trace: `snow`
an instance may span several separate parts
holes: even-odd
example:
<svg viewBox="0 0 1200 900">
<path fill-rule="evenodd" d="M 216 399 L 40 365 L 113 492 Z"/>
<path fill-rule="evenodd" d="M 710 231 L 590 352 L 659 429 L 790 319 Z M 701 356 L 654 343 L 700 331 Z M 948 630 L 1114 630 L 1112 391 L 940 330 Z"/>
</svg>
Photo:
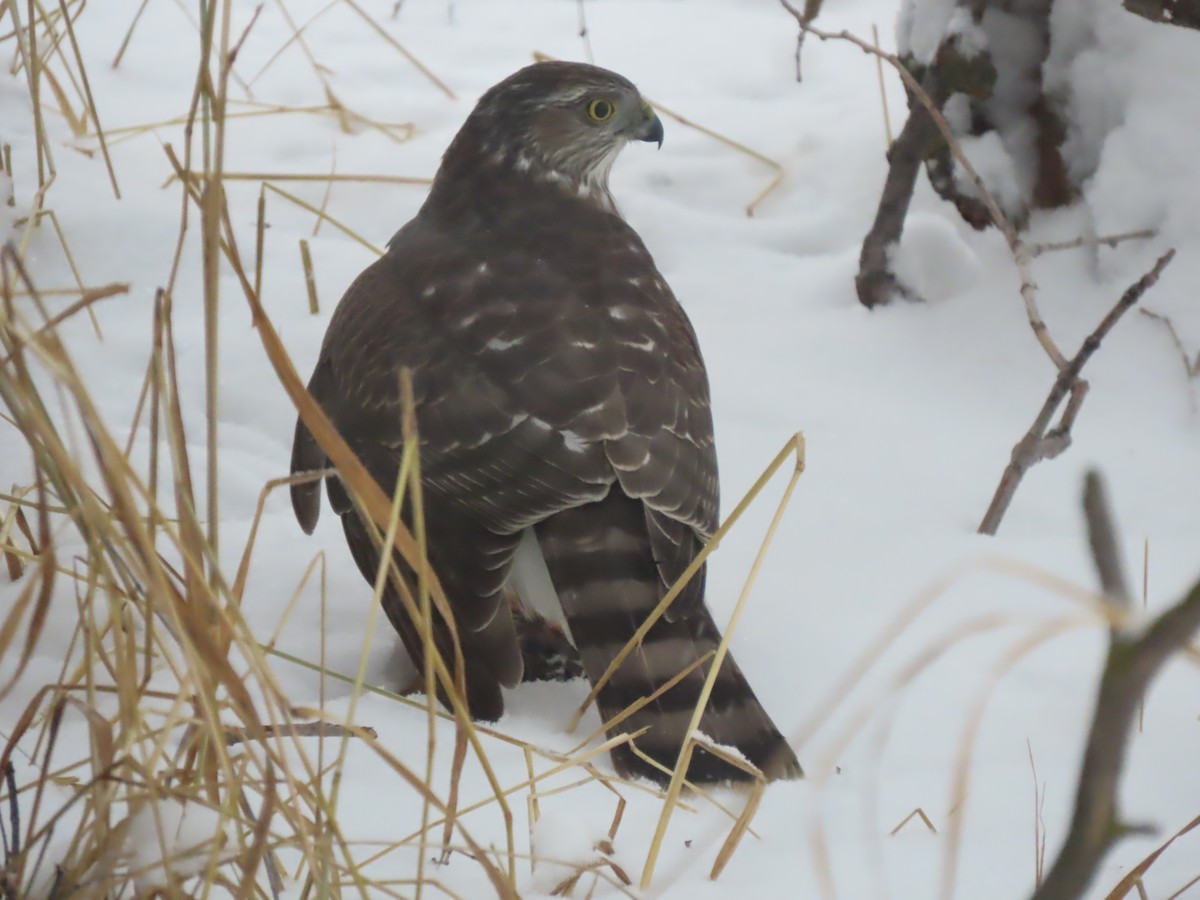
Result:
<svg viewBox="0 0 1200 900">
<path fill-rule="evenodd" d="M 226 839 L 219 812 L 196 803 L 185 804 L 174 800 L 167 799 L 159 803 L 148 803 L 131 815 L 126 846 L 129 865 L 139 892 L 146 893 L 156 889 L 166 889 L 176 878 L 185 880 L 201 873 L 218 857 Z"/>
<path fill-rule="evenodd" d="M 1029 167 L 1019 165 L 1010 154 L 1007 143 L 998 131 L 990 131 L 978 136 L 967 135 L 960 138 L 960 148 L 1007 218 L 1018 221 L 1026 207 L 1031 188 L 1027 175 L 1033 170 Z M 983 198 L 974 181 L 967 173 L 959 160 L 954 159 L 954 175 L 957 188 L 964 195 L 978 199 Z"/>
<path fill-rule="evenodd" d="M 954 0 L 903 0 L 896 21 L 896 42 L 898 52 L 903 56 L 910 56 L 918 62 L 925 64 L 932 62 L 939 46 L 948 33 L 951 20 L 964 25 L 959 7 Z"/>
<path fill-rule="evenodd" d="M 946 25 L 946 33 L 954 38 L 956 51 L 965 58 L 970 59 L 989 50 L 989 37 L 987 31 L 975 22 L 969 9 L 964 6 L 956 6 Z"/>
<path fill-rule="evenodd" d="M 1178 353 L 1162 324 L 1131 312 L 1087 367 L 1091 388 L 1069 452 L 1030 471 L 996 539 L 973 534 L 1015 441 L 1027 430 L 1055 374 L 1026 324 L 1010 254 L 996 231 L 972 232 L 921 180 L 895 263 L 931 302 L 866 311 L 855 301 L 853 277 L 886 170 L 875 63 L 848 44 L 806 42 L 804 83 L 795 83 L 791 19 L 775 5 L 731 0 L 609 0 L 585 4 L 594 60 L 626 75 L 663 106 L 780 162 L 786 177 L 749 219 L 743 210 L 774 175 L 769 166 L 665 115 L 664 147 L 630 146 L 613 168 L 613 193 L 692 317 L 711 375 L 726 512 L 795 430 L 807 435 L 808 464 L 732 645 L 761 700 L 795 744 L 809 779 L 768 788 L 749 834 L 716 883 L 707 877 L 731 821 L 703 801 L 673 815 L 649 897 L 1020 897 L 1034 884 L 1035 761 L 1050 859 L 1064 833 L 1105 640 L 1079 512 L 1082 472 L 1098 466 L 1111 484 L 1129 575 L 1140 587 L 1148 545 L 1147 616 L 1168 606 L 1200 575 L 1200 423 Z M 1079 207 L 1030 217 L 1031 243 L 1155 227 L 1157 238 L 1045 255 L 1033 262 L 1043 317 L 1069 355 L 1129 285 L 1170 245 L 1179 256 L 1143 303 L 1171 319 L 1190 354 L 1200 349 L 1200 170 L 1200 121 L 1192 114 L 1200 63 L 1193 33 L 1147 23 L 1099 0 L 1057 0 L 1050 83 L 1076 114 L 1067 156 L 1088 178 Z M 238 171 L 428 175 L 476 96 L 539 52 L 581 60 L 577 4 L 557 0 L 408 0 L 394 21 L 384 0 L 366 7 L 460 97 L 451 101 L 341 3 L 307 28 L 306 40 L 342 103 L 373 120 L 412 124 L 412 140 L 399 142 L 362 122 L 348 135 L 327 114 L 232 119 L 225 165 Z M 49 194 L 86 284 L 130 280 L 131 292 L 96 305 L 104 340 L 79 316 L 61 331 L 117 435 L 128 435 L 148 355 L 153 293 L 168 277 L 179 221 L 179 191 L 159 141 L 183 150 L 182 125 L 165 125 L 111 145 L 123 200 L 114 201 L 100 155 L 79 153 L 61 116 L 48 114 L 59 177 Z M 248 575 L 244 613 L 256 634 L 290 652 L 352 674 L 365 652 L 367 681 L 393 690 L 413 674 L 381 616 L 364 651 L 368 593 L 327 510 L 312 538 L 304 537 L 281 491 L 270 495 Z M 222 559 L 237 561 L 264 482 L 286 473 L 295 412 L 269 368 L 232 272 L 222 271 L 220 465 Z M 1126 820 L 1155 824 L 1159 836 L 1126 838 L 1106 857 L 1090 896 L 1103 897 L 1125 872 L 1200 811 L 1200 682 L 1193 663 L 1175 662 L 1152 687 L 1120 794 Z M 196 34 L 175 4 L 150 3 L 119 69 L 108 65 L 135 10 L 86 8 L 77 29 L 105 128 L 163 120 L 186 112 L 196 67 Z M 335 300 L 373 254 L 281 197 L 269 195 L 263 302 L 301 372 L 312 365 Z M 351 741 L 340 791 L 338 823 L 363 856 L 419 827 L 421 802 L 370 749 Z M 198 496 L 203 496 L 203 338 L 198 241 L 193 223 L 175 295 L 175 326 L 183 408 Z M 613 819 L 616 797 L 596 784 L 543 797 L 533 849 L 567 862 L 590 861 Z M 511 694 L 500 731 L 564 753 L 599 725 L 592 712 L 573 736 L 563 729 L 586 691 L 576 683 L 524 686 Z M 328 212 L 380 246 L 422 203 L 421 185 L 335 183 Z M 1 737 L 40 686 L 59 680 L 78 613 L 69 586 L 61 583 L 28 671 L 0 705 Z M 718 550 L 708 578 L 717 621 L 727 620 L 783 485 L 778 478 Z M 37 179 L 24 77 L 0 77 L 3 140 L 12 144 L 17 208 L 29 208 Z M 392 755 L 424 770 L 424 713 L 369 694 L 354 709 Z M 294 44 L 252 84 L 258 101 L 322 104 L 324 88 Z M 613 848 L 636 883 L 660 813 L 660 800 L 631 789 Z M 346 716 L 352 689 L 276 659 L 273 673 L 291 702 Z M 1150 897 L 1167 897 L 1197 874 L 1200 835 L 1177 840 L 1145 877 Z M 265 5 L 238 58 L 238 73 L 250 81 L 291 34 L 276 7 Z M 822 27 L 865 35 L 897 14 L 893 0 L 853 0 L 823 13 Z M 50 228 L 34 233 L 29 260 L 39 285 L 64 288 L 73 278 Z M 257 181 L 230 183 L 231 220 L 241 248 L 253 248 Z M 0 422 L 0 483 L 28 484 L 31 469 L 21 436 Z M 462 897 L 491 894 L 480 868 L 458 854 L 434 876 Z M 522 752 L 489 737 L 486 746 L 502 785 L 527 779 Z M 481 845 L 503 847 L 505 826 L 493 803 L 465 819 Z M 390 852 L 367 869 L 371 878 L 412 878 L 416 848 Z M 322 312 L 309 316 L 297 242 L 310 242 Z M 916 56 L 935 46 L 953 5 L 940 21 L 901 27 Z M 553 888 L 553 873 L 520 863 L 517 888 L 530 895 Z M 87 747 L 88 722 L 68 710 L 58 749 Z M 283 616 L 310 560 L 325 553 L 326 606 L 314 577 Z M 491 793 L 479 765 L 469 760 L 461 791 L 468 804 Z M 440 729 L 435 792 L 447 787 L 452 730 Z M 520 852 L 530 850 L 525 794 L 511 798 Z M 282 187 L 319 206 L 326 186 L 288 181 Z M 904 111 L 902 87 L 887 74 L 894 127 Z M 185 850 L 212 824 L 198 820 L 174 839 Z M 0 604 L 11 609 L 24 584 L 0 583 Z M 939 833 L 913 819 L 893 837 L 888 832 L 919 807 Z M 257 4 L 236 0 L 238 35 Z M 736 812 L 745 799 L 725 790 L 718 796 Z M 297 22 L 319 8 L 292 0 Z M 144 424 L 134 444 L 139 459 L 148 451 Z M 66 533 L 60 559 L 82 550 Z M 618 896 L 602 881 L 594 896 Z M 16 669 L 5 657 L 0 684 Z"/>
<path fill-rule="evenodd" d="M 907 219 L 900 244 L 894 248 L 891 258 L 893 269 L 899 280 L 919 298 L 929 301 L 947 300 L 969 289 L 979 279 L 980 261 L 974 250 L 960 235 L 956 227 L 944 217 L 922 213 L 911 213 Z"/>
</svg>

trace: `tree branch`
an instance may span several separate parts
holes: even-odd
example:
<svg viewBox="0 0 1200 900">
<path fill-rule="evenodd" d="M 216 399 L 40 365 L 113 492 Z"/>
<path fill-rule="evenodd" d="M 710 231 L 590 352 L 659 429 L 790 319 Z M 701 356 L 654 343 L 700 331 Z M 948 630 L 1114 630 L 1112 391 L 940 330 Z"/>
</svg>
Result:
<svg viewBox="0 0 1200 900">
<path fill-rule="evenodd" d="M 978 529 L 978 533 L 990 535 L 995 534 L 1025 473 L 1037 462 L 1057 456 L 1071 445 L 1071 430 L 1088 388 L 1088 383 L 1080 378 L 1082 369 L 1120 318 L 1154 285 L 1175 254 L 1173 249 L 1163 254 L 1149 271 L 1126 291 L 1091 334 L 1087 336 L 1076 354 L 1059 372 L 1032 426 L 1015 446 L 990 505 Z M 1069 399 L 1058 424 L 1051 430 L 1050 423 L 1059 406 L 1069 394 Z"/>
<path fill-rule="evenodd" d="M 1030 268 L 1031 254 L 1014 226 L 1007 219 L 981 177 L 964 153 L 935 100 L 942 91 L 935 68 L 930 67 L 923 78 L 928 84 L 921 84 L 898 56 L 885 52 L 847 31 L 832 33 L 811 26 L 802 13 L 786 0 L 780 0 L 781 5 L 796 19 L 800 35 L 810 33 L 822 40 L 839 40 L 852 43 L 864 52 L 886 62 L 897 71 L 910 97 L 909 119 L 889 154 L 889 175 L 876 217 L 864 241 L 856 284 L 860 301 L 869 308 L 890 302 L 889 288 L 894 291 L 900 286 L 892 271 L 887 255 L 888 248 L 899 241 L 920 162 L 909 172 L 912 154 L 929 147 L 925 129 L 932 124 L 974 187 L 991 221 L 1004 236 L 1020 278 L 1020 292 L 1031 329 L 1056 368 L 1062 369 L 1067 362 L 1050 335 L 1036 303 L 1036 286 Z M 905 138 L 911 124 L 914 134 Z"/>
<path fill-rule="evenodd" d="M 1180 602 L 1157 618 L 1136 638 L 1114 626 L 1085 750 L 1071 825 L 1061 850 L 1043 882 L 1032 895 L 1032 900 L 1059 900 L 1083 896 L 1105 854 L 1116 841 L 1135 830 L 1121 820 L 1118 812 L 1117 792 L 1133 723 L 1147 688 L 1167 660 L 1188 644 L 1200 625 L 1200 581 L 1196 582 Z M 1112 579 L 1120 577 L 1113 526 L 1099 477 L 1089 472 L 1085 508 L 1094 560 L 1107 594 L 1111 599 L 1128 590 L 1122 586 L 1115 590 L 1110 587 Z"/>
<path fill-rule="evenodd" d="M 1128 11 L 1154 22 L 1175 25 L 1200 30 L 1200 0 L 1124 0 L 1123 6 Z"/>
<path fill-rule="evenodd" d="M 1131 608 L 1131 594 L 1125 577 L 1117 538 L 1104 482 L 1097 471 L 1089 470 L 1085 476 L 1083 507 L 1092 557 L 1103 592 L 1110 601 L 1127 611 Z"/>
<path fill-rule="evenodd" d="M 875 218 L 861 248 L 859 270 L 855 278 L 856 290 L 861 303 L 869 309 L 888 304 L 898 294 L 912 300 L 909 289 L 898 280 L 892 270 L 889 251 L 900 239 L 920 169 L 938 135 L 938 126 L 926 107 L 917 104 L 911 111 L 899 135 L 888 150 L 888 171 Z"/>
</svg>

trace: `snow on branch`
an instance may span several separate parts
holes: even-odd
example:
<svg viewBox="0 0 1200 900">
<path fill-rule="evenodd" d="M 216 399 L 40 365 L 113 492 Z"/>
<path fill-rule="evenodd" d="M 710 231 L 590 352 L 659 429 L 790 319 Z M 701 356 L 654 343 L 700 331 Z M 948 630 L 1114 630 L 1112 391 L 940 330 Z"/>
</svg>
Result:
<svg viewBox="0 0 1200 900">
<path fill-rule="evenodd" d="M 1175 25 L 1200 30 L 1200 0 L 1124 0 L 1123 7 L 1128 11 L 1154 22 Z"/>
<path fill-rule="evenodd" d="M 862 247 L 856 285 L 860 301 L 869 308 L 890 303 L 896 293 L 904 296 L 908 292 L 892 271 L 889 248 L 899 243 L 919 169 L 937 139 L 943 140 L 969 180 L 992 223 L 1004 235 L 1020 277 L 1020 291 L 1030 326 L 1042 347 L 1058 369 L 1063 369 L 1068 362 L 1051 337 L 1036 303 L 1036 286 L 1030 268 L 1031 252 L 1005 214 L 966 155 L 940 108 L 948 95 L 936 68 L 928 66 L 919 81 L 899 57 L 881 50 L 847 31 L 832 33 L 810 26 L 801 12 L 785 0 L 779 2 L 795 17 L 801 33 L 810 33 L 822 40 L 840 40 L 849 42 L 892 66 L 904 82 L 912 104 L 909 119 L 888 152 L 889 168 L 876 217 Z"/>
</svg>

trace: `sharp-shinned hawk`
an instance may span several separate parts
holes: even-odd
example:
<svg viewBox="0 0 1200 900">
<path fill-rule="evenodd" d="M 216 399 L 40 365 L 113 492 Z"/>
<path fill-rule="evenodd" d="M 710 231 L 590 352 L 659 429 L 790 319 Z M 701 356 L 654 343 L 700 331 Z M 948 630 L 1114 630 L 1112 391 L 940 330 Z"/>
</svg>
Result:
<svg viewBox="0 0 1200 900">
<path fill-rule="evenodd" d="M 718 483 L 707 375 L 692 327 L 639 236 L 621 217 L 607 186 L 610 166 L 627 141 L 662 142 L 662 123 L 634 86 L 616 73 L 582 63 L 546 62 L 527 66 L 485 93 L 447 149 L 425 204 L 349 288 L 333 315 L 308 389 L 386 493 L 396 484 L 402 448 L 401 368 L 412 370 L 429 559 L 451 601 L 465 661 L 466 698 L 473 717 L 493 721 L 503 713 L 502 691 L 522 681 L 521 618 L 505 599 L 515 592 L 527 607 L 557 601 L 586 676 L 594 683 L 701 549 L 718 525 Z M 702 568 L 597 696 L 605 723 L 716 647 L 722 638 L 706 606 Z M 800 776 L 800 765 L 731 657 L 725 657 L 699 728 L 713 742 L 735 748 L 772 778 Z M 611 730 L 614 734 L 648 727 L 637 747 L 669 769 L 674 766 L 709 665 L 708 661 Z M 337 477 L 325 481 L 358 568 L 373 583 L 379 564 L 378 546 Z M 390 584 L 382 605 L 415 662 L 422 660 L 421 637 Z M 746 775 L 714 755 L 698 749 L 688 774 L 695 781 L 739 780 Z M 306 428 L 297 422 L 291 471 L 321 470 L 328 460 Z M 293 485 L 293 508 L 302 527 L 311 533 L 320 512 L 319 484 Z M 622 745 L 613 754 L 617 771 L 662 780 L 663 774 Z M 445 647 L 447 626 L 436 629 Z"/>
</svg>

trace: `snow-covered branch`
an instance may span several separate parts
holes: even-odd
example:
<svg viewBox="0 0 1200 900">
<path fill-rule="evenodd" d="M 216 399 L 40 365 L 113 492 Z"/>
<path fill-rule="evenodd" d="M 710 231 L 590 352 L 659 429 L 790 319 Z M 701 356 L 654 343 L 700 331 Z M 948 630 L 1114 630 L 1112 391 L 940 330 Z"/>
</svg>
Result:
<svg viewBox="0 0 1200 900">
<path fill-rule="evenodd" d="M 1128 11 L 1154 22 L 1176 25 L 1200 30 L 1200 0 L 1124 0 L 1123 7 Z"/>
</svg>

